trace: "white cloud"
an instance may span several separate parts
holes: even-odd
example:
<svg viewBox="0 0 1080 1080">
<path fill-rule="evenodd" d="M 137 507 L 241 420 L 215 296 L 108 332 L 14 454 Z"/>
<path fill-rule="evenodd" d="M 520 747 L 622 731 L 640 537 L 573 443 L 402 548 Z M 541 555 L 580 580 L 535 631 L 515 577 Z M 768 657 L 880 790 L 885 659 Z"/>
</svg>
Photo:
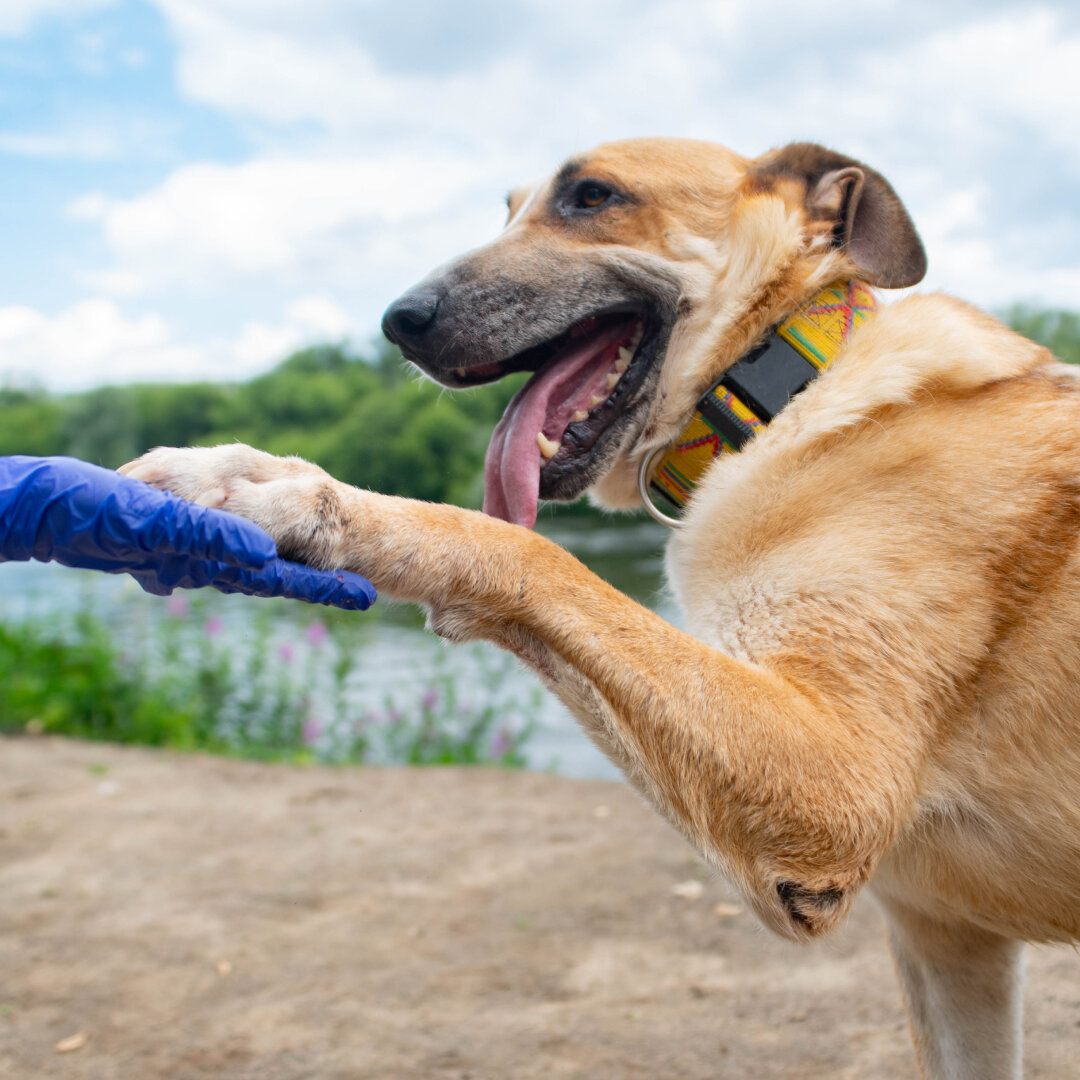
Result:
<svg viewBox="0 0 1080 1080">
<path fill-rule="evenodd" d="M 117 0 L 4 0 L 0 5 L 0 36 L 19 36 L 28 31 L 39 18 L 51 15 L 61 15 L 67 18 L 73 18 L 95 8 L 101 8 L 113 5 Z"/>
<path fill-rule="evenodd" d="M 349 317 L 337 304 L 325 297 L 312 295 L 300 298 L 288 308 L 288 316 L 300 326 L 325 339 L 334 340 L 343 338 L 351 329 Z"/>
<path fill-rule="evenodd" d="M 1001 232 L 988 217 L 943 231 L 939 223 L 953 210 L 954 193 L 984 181 L 1018 187 L 1014 124 L 1028 127 L 1044 153 L 1051 147 L 1080 163 L 1080 37 L 1053 8 L 959 3 L 945 13 L 933 3 L 872 3 L 851 28 L 846 48 L 812 70 L 776 61 L 773 27 L 804 16 L 804 7 L 789 0 L 761 5 L 742 0 L 657 0 L 633 4 L 604 0 L 573 9 L 537 2 L 514 5 L 512 33 L 500 23 L 500 7 L 483 3 L 454 15 L 474 39 L 455 58 L 453 27 L 443 24 L 439 6 L 426 0 L 400 0 L 391 21 L 371 1 L 314 0 L 300 7 L 285 0 L 217 0 L 212 9 L 193 0 L 157 0 L 180 42 L 179 71 L 184 91 L 196 100 L 269 125 L 264 138 L 295 140 L 295 124 L 313 121 L 321 148 L 363 146 L 372 164 L 405 152 L 419 165 L 428 189 L 442 187 L 446 146 L 485 164 L 478 172 L 508 186 L 553 166 L 567 153 L 606 138 L 657 132 L 720 139 L 749 154 L 793 138 L 817 138 L 880 166 L 896 183 L 926 227 L 937 278 L 981 300 L 986 281 L 984 251 L 1007 267 Z M 418 245 L 420 212 L 363 233 L 366 255 L 412 264 L 406 279 L 419 276 L 450 251 L 427 251 Z M 454 216 L 479 222 L 491 190 L 452 191 L 444 203 Z M 282 244 L 280 267 L 296 259 L 300 244 Z M 332 249 L 341 220 L 323 232 L 322 247 Z M 463 246 L 482 242 L 490 233 L 474 233 Z"/>
<path fill-rule="evenodd" d="M 284 5 L 267 4 L 261 12 L 244 3 L 221 2 L 213 8 L 186 0 L 160 0 L 159 5 L 169 19 L 181 47 L 177 69 L 182 87 L 193 100 L 225 107 L 230 111 L 282 122 L 311 118 L 324 122 L 345 119 L 354 109 L 384 110 L 391 104 L 389 87 L 379 83 L 366 52 L 345 38 L 326 33 L 330 28 L 310 11 L 292 7 L 299 18 L 281 18 L 289 13 Z"/>
<path fill-rule="evenodd" d="M 595 0 L 587 6 L 556 5 L 540 0 L 478 0 L 457 9 L 437 0 L 310 0 L 302 6 L 288 0 L 155 0 L 179 42 L 178 73 L 186 95 L 237 117 L 254 118 L 272 126 L 310 122 L 338 145 L 361 137 L 382 147 L 472 146 L 508 163 L 523 156 L 547 165 L 554 156 L 612 135 L 665 133 L 741 139 L 735 149 L 756 153 L 782 138 L 824 134 L 832 142 L 877 147 L 904 133 L 905 142 L 916 127 L 924 145 L 953 157 L 963 149 L 952 138 L 960 132 L 968 148 L 1002 139 L 999 118 L 1020 118 L 1065 148 L 1080 146 L 1080 38 L 1053 5 L 959 0 L 947 8 L 921 0 L 871 2 L 845 30 L 842 48 L 830 49 L 827 63 L 786 62 L 775 43 L 775 27 L 805 20 L 805 5 L 795 0 Z"/>
<path fill-rule="evenodd" d="M 32 307 L 15 305 L 0 308 L 0 384 L 42 385 L 54 390 L 69 391 L 107 383 L 232 379 L 239 380 L 261 373 L 305 345 L 355 336 L 357 329 L 340 306 L 327 295 L 304 295 L 285 305 L 285 317 L 277 323 L 246 320 L 233 335 L 219 334 L 195 341 L 185 340 L 168 321 L 155 312 L 127 315 L 111 300 L 99 298 L 78 302 L 50 316 Z"/>
<path fill-rule="evenodd" d="M 127 319 L 111 301 L 97 299 L 78 302 L 51 318 L 34 309 L 23 306 L 0 307 L 0 377 L 10 381 L 39 383 L 56 388 L 80 388 L 100 383 L 169 378 L 199 362 L 197 351 L 174 342 L 167 323 L 154 313 Z"/>
<path fill-rule="evenodd" d="M 122 111 L 97 103 L 90 107 L 81 107 L 72 102 L 66 104 L 48 126 L 27 128 L 0 128 L 0 153 L 17 157 L 55 160 L 59 163 L 96 162 L 128 158 L 145 168 L 147 163 L 171 157 L 175 154 L 179 126 L 173 117 L 158 109 L 142 110 L 136 105 L 126 105 Z"/>
<path fill-rule="evenodd" d="M 273 361 L 279 360 L 294 350 L 300 343 L 300 335 L 295 327 L 290 325 L 276 326 L 254 322 L 250 322 L 243 325 L 238 339 L 233 344 L 231 352 L 244 371 L 256 371 L 270 366 Z"/>
<path fill-rule="evenodd" d="M 131 200 L 111 199 L 96 191 L 72 201 L 67 210 L 71 217 L 100 224 L 117 264 L 106 271 L 126 289 L 137 280 L 145 289 L 180 280 L 198 288 L 214 287 L 233 276 L 275 275 L 335 259 L 333 238 L 354 227 L 390 226 L 443 211 L 477 174 L 478 164 L 457 157 L 434 160 L 402 157 L 306 160 L 266 158 L 236 166 L 190 165 L 178 169 L 161 186 Z M 369 257 L 361 249 L 346 256 L 356 262 Z"/>
<path fill-rule="evenodd" d="M 475 0 L 459 6 L 428 0 L 154 0 L 176 45 L 176 76 L 183 95 L 239 129 L 248 160 L 229 164 L 189 160 L 143 191 L 89 191 L 66 207 L 94 259 L 68 260 L 77 286 L 122 305 L 154 305 L 169 312 L 178 340 L 190 341 L 210 373 L 254 370 L 307 340 L 373 332 L 384 304 L 434 265 L 493 236 L 502 221 L 501 193 L 554 167 L 565 154 L 611 137 L 668 134 L 721 140 L 750 155 L 791 139 L 817 139 L 867 161 L 894 181 L 924 234 L 932 262 L 928 283 L 992 306 L 1022 294 L 1075 307 L 1080 264 L 1080 212 L 1067 187 L 1080 167 L 1080 37 L 1064 6 L 960 0 L 944 9 L 930 0 L 873 0 L 845 30 L 844 46 L 812 66 L 777 49 L 776 27 L 805 23 L 805 5 L 794 0 L 597 0 L 577 8 L 541 0 Z M 0 150 L 30 156 L 105 157 L 109 142 L 143 152 L 161 127 L 158 116 L 141 124 L 0 132 Z M 76 10 L 60 0 L 0 2 L 0 33 L 44 13 Z M 108 0 L 79 0 L 83 10 Z"/>
<path fill-rule="evenodd" d="M 103 218 L 109 209 L 109 198 L 100 190 L 86 193 L 69 203 L 66 209 L 67 216 L 74 220 L 85 221 L 94 221 Z"/>
<path fill-rule="evenodd" d="M 287 307 L 285 321 L 279 324 L 249 322 L 244 325 L 239 338 L 231 347 L 231 354 L 246 371 L 263 370 L 304 345 L 345 339 L 355 328 L 346 314 L 335 302 L 324 296 L 311 295 L 300 298 Z"/>
<path fill-rule="evenodd" d="M 949 150 L 968 154 L 1015 145 L 1015 134 L 1008 125 L 1018 122 L 1080 163 L 1080 35 L 1067 29 L 1059 12 L 1037 5 L 936 32 L 898 51 L 879 50 L 861 62 L 862 75 L 889 101 L 895 118 L 907 129 L 916 127 L 937 144 L 946 131 L 956 140 Z"/>
<path fill-rule="evenodd" d="M 295 125 L 306 121 L 336 146 L 362 139 L 386 147 L 458 147 L 498 152 L 504 161 L 522 160 L 523 151 L 540 164 L 613 134 L 659 133 L 713 119 L 730 110 L 718 93 L 759 8 L 747 0 L 667 0 L 627 3 L 622 0 L 597 0 L 585 7 L 524 0 L 512 6 L 493 0 L 455 7 L 438 0 L 404 0 L 394 5 L 368 0 L 312 0 L 306 4 L 218 0 L 212 7 L 192 0 L 156 0 L 179 44 L 177 71 L 186 96 L 242 119 L 256 119 L 268 125 L 263 137 L 295 139 Z M 773 7 L 802 11 L 792 0 Z"/>
<path fill-rule="evenodd" d="M 88 128 L 72 128 L 74 129 L 49 132 L 28 132 L 0 131 L 0 152 L 28 158 L 101 160 L 118 156 L 119 145 L 113 132 Z"/>
</svg>

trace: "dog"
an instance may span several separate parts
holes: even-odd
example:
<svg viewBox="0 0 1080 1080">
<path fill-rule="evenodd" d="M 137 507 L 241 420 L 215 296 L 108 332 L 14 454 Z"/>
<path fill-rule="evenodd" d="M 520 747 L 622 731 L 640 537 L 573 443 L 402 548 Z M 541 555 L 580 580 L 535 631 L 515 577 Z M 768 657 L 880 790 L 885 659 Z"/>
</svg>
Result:
<svg viewBox="0 0 1080 1080">
<path fill-rule="evenodd" d="M 454 642 L 484 637 L 515 653 L 547 683 L 634 786 L 732 882 L 767 927 L 797 941 L 837 928 L 865 885 L 882 908 L 924 1077 L 988 1080 L 1021 1076 L 1022 942 L 1075 942 L 1080 921 L 1080 382 L 1045 350 L 972 307 L 942 295 L 906 295 L 872 315 L 844 299 L 843 289 L 906 288 L 924 277 L 925 253 L 908 213 L 888 182 L 870 167 L 814 144 L 791 144 L 752 160 L 707 142 L 647 138 L 615 143 L 572 158 L 549 178 L 510 194 L 508 223 L 500 237 L 436 271 L 388 308 L 383 329 L 413 363 L 449 388 L 481 384 L 522 369 L 535 372 L 495 429 L 485 467 L 485 513 L 352 490 L 311 464 L 238 446 L 150 452 L 123 471 L 195 501 L 237 512 L 269 530 L 285 557 L 366 574 L 388 595 L 427 606 L 431 629 Z M 742 442 L 708 459 L 671 532 L 666 569 L 690 631 L 679 631 L 590 573 L 567 552 L 530 530 L 539 500 L 590 497 L 609 509 L 639 509 L 660 454 L 670 453 L 707 392 L 757 356 L 772 334 L 835 282 L 844 329 L 834 361 L 800 386 L 784 386 L 781 407 Z"/>
</svg>

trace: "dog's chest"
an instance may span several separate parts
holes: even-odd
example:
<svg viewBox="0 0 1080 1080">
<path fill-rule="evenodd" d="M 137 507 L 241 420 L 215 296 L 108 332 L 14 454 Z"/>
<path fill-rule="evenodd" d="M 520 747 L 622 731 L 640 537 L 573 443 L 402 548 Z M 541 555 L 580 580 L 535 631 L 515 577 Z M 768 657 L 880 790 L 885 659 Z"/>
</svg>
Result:
<svg viewBox="0 0 1080 1080">
<path fill-rule="evenodd" d="M 695 496 L 683 528 L 673 531 L 665 559 L 669 584 L 685 612 L 687 629 L 701 640 L 737 658 L 754 662 L 798 639 L 804 643 L 818 635 L 826 621 L 835 621 L 837 607 L 855 607 L 873 585 L 903 523 L 894 519 L 884 525 L 865 495 L 871 469 L 864 454 L 856 464 L 846 461 L 850 452 L 811 460 L 774 446 L 759 446 L 715 462 Z"/>
<path fill-rule="evenodd" d="M 665 556 L 668 583 L 685 614 L 687 628 L 696 638 L 738 659 L 753 660 L 779 647 L 790 628 L 793 612 L 807 585 L 797 554 L 784 539 L 783 493 L 774 488 L 774 497 L 768 504 L 763 500 L 752 470 L 743 463 L 719 463 L 713 468 L 727 471 L 727 483 L 714 483 L 705 495 L 710 501 L 710 513 L 691 513 L 686 526 L 672 533 Z"/>
</svg>

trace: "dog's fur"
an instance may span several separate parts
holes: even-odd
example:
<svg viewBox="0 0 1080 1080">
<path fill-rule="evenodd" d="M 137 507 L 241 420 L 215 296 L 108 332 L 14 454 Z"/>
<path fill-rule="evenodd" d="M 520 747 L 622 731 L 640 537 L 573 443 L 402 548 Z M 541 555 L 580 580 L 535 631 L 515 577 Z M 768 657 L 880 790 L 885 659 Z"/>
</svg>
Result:
<svg viewBox="0 0 1080 1080">
<path fill-rule="evenodd" d="M 478 513 L 353 490 L 299 459 L 276 459 L 242 446 L 154 452 L 127 468 L 129 474 L 250 518 L 271 531 L 283 552 L 320 566 L 356 569 L 389 595 L 427 605 L 433 630 L 451 639 L 487 638 L 514 652 L 542 676 L 633 784 L 733 881 L 767 926 L 796 940 L 821 935 L 841 923 L 862 886 L 869 884 L 884 912 L 925 1076 L 992 1080 L 1021 1074 L 1021 941 L 1075 941 L 1080 927 L 1080 381 L 1041 348 L 957 300 L 932 295 L 899 299 L 858 330 L 832 367 L 738 454 L 716 459 L 669 544 L 668 571 L 692 633 L 680 632 L 594 576 L 565 551 L 533 532 Z M 482 303 L 444 305 L 465 350 L 507 355 L 524 345 L 526 316 L 561 331 L 568 303 L 621 277 L 670 300 L 667 350 L 636 416 L 591 475 L 593 497 L 614 508 L 635 506 L 638 462 L 677 435 L 700 393 L 763 334 L 825 284 L 850 275 L 893 286 L 922 276 L 921 248 L 904 210 L 881 177 L 857 163 L 805 144 L 749 160 L 716 146 L 672 140 L 642 140 L 606 146 L 572 161 L 555 178 L 511 196 L 511 219 L 502 237 L 439 273 Z M 597 177 L 628 196 L 603 214 L 559 214 L 560 185 L 581 176 Z"/>
</svg>

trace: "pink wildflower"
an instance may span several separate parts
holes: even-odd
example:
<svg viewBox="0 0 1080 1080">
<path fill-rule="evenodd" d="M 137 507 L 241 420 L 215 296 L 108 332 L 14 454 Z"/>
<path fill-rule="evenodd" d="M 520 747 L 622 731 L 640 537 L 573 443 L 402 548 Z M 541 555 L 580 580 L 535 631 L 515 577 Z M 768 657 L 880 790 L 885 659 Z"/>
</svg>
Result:
<svg viewBox="0 0 1080 1080">
<path fill-rule="evenodd" d="M 320 647 L 326 640 L 328 636 L 328 631 L 325 625 L 318 622 L 313 622 L 307 627 L 306 634 L 306 639 L 309 645 L 314 648 Z"/>
<path fill-rule="evenodd" d="M 430 711 L 434 709 L 438 703 L 438 693 L 434 687 L 429 687 L 422 696 L 420 701 L 421 707 L 425 710 Z"/>
<path fill-rule="evenodd" d="M 279 659 L 286 664 L 291 663 L 295 657 L 295 649 L 292 643 L 288 642 L 282 642 L 277 649 Z"/>
<path fill-rule="evenodd" d="M 510 749 L 511 745 L 510 732 L 505 727 L 498 730 L 492 739 L 491 746 L 491 753 L 493 757 L 500 758 L 506 755 Z"/>
<path fill-rule="evenodd" d="M 190 604 L 187 598 L 183 594 L 175 593 L 167 597 L 165 605 L 167 613 L 174 618 L 181 619 L 185 617 L 188 613 L 190 608 Z"/>
<path fill-rule="evenodd" d="M 207 620 L 204 630 L 207 636 L 212 638 L 218 635 L 223 628 L 223 623 L 221 618 L 217 616 L 213 616 Z"/>
<path fill-rule="evenodd" d="M 311 746 L 317 741 L 319 736 L 322 732 L 322 725 L 317 719 L 309 718 L 302 725 L 301 737 L 303 742 L 306 746 Z"/>
</svg>

